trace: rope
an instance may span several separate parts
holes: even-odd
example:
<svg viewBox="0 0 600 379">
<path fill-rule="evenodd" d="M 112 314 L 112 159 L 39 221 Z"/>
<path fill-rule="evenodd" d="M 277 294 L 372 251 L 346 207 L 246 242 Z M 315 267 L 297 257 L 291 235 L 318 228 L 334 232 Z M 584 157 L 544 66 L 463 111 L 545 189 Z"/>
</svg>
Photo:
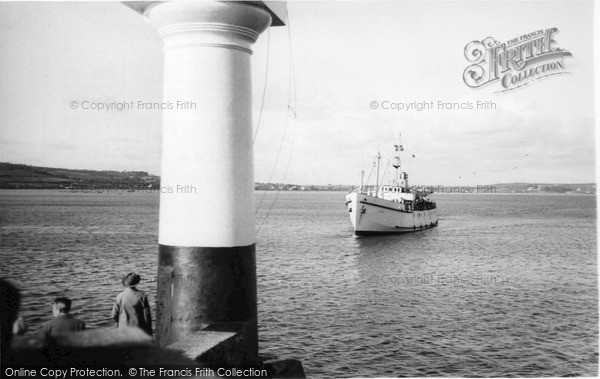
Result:
<svg viewBox="0 0 600 379">
<path fill-rule="evenodd" d="M 288 13 L 287 18 L 288 22 L 287 23 L 289 54 L 288 87 L 288 104 L 286 112 L 286 118 L 282 137 L 274 166 L 269 181 L 271 183 L 282 149 L 288 127 L 290 116 L 294 118 L 292 139 L 290 146 L 290 151 L 281 183 L 284 183 L 291 163 L 292 156 L 295 139 L 297 117 L 295 107 L 297 104 L 297 98 L 295 72 L 293 60 L 293 53 L 290 22 Z M 275 197 L 271 203 L 264 218 L 257 229 L 257 234 L 270 215 L 273 207 L 277 201 L 282 188 L 278 188 Z M 264 191 L 256 211 L 256 213 L 262 204 L 265 195 L 267 191 Z"/>
<path fill-rule="evenodd" d="M 265 77 L 262 95 L 262 100 L 256 128 L 253 140 L 253 144 L 254 144 L 258 134 L 262 116 L 265 101 L 267 85 L 268 81 L 269 63 L 270 57 L 270 27 L 267 30 L 267 56 L 265 68 Z"/>
</svg>

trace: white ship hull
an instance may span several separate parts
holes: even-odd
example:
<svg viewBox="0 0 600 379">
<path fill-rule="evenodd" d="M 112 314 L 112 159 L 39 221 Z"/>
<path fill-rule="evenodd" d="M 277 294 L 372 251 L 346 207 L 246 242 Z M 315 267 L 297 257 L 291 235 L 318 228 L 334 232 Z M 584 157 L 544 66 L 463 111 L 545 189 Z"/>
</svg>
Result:
<svg viewBox="0 0 600 379">
<path fill-rule="evenodd" d="M 407 210 L 404 204 L 356 192 L 351 192 L 346 197 L 346 203 L 355 232 L 358 236 L 375 234 L 398 233 L 404 233 L 417 231 L 433 227 L 438 224 L 438 220 L 437 209 L 421 210 Z"/>
</svg>

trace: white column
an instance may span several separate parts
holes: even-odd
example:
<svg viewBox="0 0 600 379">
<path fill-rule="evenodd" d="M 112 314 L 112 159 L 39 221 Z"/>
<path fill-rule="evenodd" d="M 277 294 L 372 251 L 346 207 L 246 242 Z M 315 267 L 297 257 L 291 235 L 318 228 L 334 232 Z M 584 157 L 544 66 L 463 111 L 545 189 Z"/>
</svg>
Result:
<svg viewBox="0 0 600 379">
<path fill-rule="evenodd" d="M 145 7 L 144 14 L 164 42 L 164 102 L 171 106 L 163 112 L 163 129 L 159 237 L 159 275 L 157 301 L 157 337 L 160 345 L 168 345 L 187 335 L 208 327 L 237 328 L 240 332 L 246 362 L 256 361 L 258 348 L 257 338 L 254 197 L 251 98 L 251 45 L 271 23 L 271 16 L 260 3 L 197 1 L 193 2 L 154 2 Z"/>
<path fill-rule="evenodd" d="M 248 245 L 255 242 L 251 94 L 251 74 L 250 69 L 251 45 L 272 21 L 267 11 L 257 6 L 240 3 L 201 1 L 154 3 L 144 12 L 164 42 L 165 61 L 164 76 L 164 100 L 174 107 L 163 111 L 163 149 L 162 153 L 159 243 L 169 245 L 215 247 Z M 191 107 L 187 109 L 178 106 L 178 101 Z"/>
</svg>

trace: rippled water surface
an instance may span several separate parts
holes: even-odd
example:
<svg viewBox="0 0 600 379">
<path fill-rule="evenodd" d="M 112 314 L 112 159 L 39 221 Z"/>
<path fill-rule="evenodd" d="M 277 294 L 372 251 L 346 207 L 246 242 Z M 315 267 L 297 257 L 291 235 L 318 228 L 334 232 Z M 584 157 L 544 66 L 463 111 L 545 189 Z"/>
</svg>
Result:
<svg viewBox="0 0 600 379">
<path fill-rule="evenodd" d="M 439 227 L 408 235 L 361 238 L 354 238 L 344 203 L 344 193 L 273 192 L 257 194 L 257 239 L 260 352 L 264 358 L 300 358 L 309 377 L 396 376 L 594 376 L 598 374 L 598 303 L 596 217 L 595 196 L 555 195 L 438 194 L 431 197 L 438 203 L 440 219 Z M 109 318 L 112 301 L 121 288 L 119 278 L 130 269 L 137 269 L 146 279 L 139 288 L 146 290 L 154 303 L 157 254 L 158 194 L 90 194 L 55 191 L 5 191 L 0 191 L 0 275 L 16 284 L 23 294 L 22 311 L 34 334 L 49 317 L 54 296 L 65 295 L 75 300 L 73 313 L 92 327 L 113 325 Z"/>
</svg>

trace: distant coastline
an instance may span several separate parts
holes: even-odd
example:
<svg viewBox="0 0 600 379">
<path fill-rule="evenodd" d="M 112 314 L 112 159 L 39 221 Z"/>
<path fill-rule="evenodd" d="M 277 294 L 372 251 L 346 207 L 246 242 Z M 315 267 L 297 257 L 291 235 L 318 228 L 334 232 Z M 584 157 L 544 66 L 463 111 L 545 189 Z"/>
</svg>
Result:
<svg viewBox="0 0 600 379">
<path fill-rule="evenodd" d="M 132 192 L 141 191 L 160 192 L 160 177 L 143 171 L 106 171 L 66 169 L 34 166 L 4 162 L 0 162 L 0 189 L 59 189 L 70 190 L 74 192 L 87 190 L 106 191 L 116 190 Z M 487 184 L 479 186 L 453 186 L 449 185 L 421 186 L 435 193 L 553 193 L 576 194 L 596 194 L 596 183 L 500 183 L 498 184 Z M 314 185 L 281 183 L 265 183 L 255 182 L 255 190 L 260 191 L 347 191 L 355 186 L 340 184 Z"/>
</svg>

